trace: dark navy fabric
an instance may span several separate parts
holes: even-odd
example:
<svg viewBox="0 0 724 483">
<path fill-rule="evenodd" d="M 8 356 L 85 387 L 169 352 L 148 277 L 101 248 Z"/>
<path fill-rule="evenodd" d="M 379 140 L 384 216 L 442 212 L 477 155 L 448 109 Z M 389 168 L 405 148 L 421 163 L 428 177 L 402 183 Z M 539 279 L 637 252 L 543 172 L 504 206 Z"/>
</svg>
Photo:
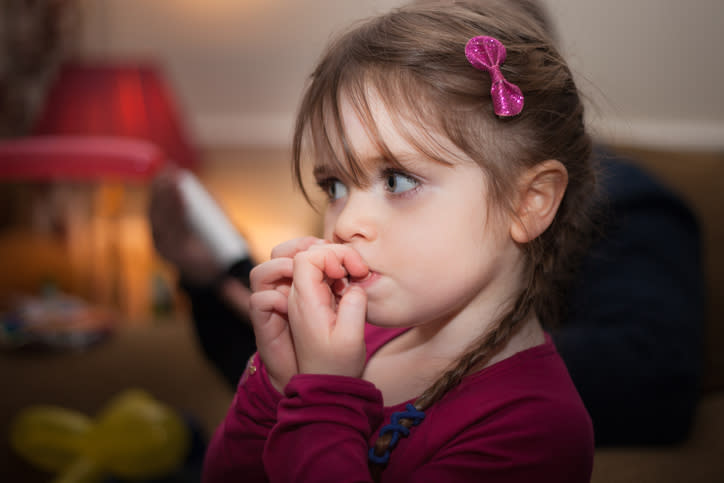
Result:
<svg viewBox="0 0 724 483">
<path fill-rule="evenodd" d="M 599 150 L 605 226 L 601 238 L 593 245 L 569 298 L 570 311 L 561 329 L 553 331 L 554 340 L 593 419 L 597 445 L 671 443 L 684 439 L 688 432 L 698 396 L 702 362 L 702 352 L 704 292 L 699 228 L 695 217 L 685 204 L 670 190 L 634 164 Z"/>
</svg>

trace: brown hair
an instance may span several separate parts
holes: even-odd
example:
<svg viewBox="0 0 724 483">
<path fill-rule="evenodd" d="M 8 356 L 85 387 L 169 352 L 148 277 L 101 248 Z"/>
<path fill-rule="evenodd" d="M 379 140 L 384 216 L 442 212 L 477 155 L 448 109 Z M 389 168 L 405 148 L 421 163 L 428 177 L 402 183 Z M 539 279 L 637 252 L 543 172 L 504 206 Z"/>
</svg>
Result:
<svg viewBox="0 0 724 483">
<path fill-rule="evenodd" d="M 559 317 L 563 287 L 570 277 L 590 231 L 590 210 L 595 189 L 595 174 L 590 161 L 591 141 L 585 130 L 582 103 L 568 67 L 556 49 L 543 19 L 526 8 L 527 1 L 479 0 L 474 1 L 422 2 L 361 23 L 332 43 L 314 71 L 299 109 L 293 143 L 293 174 L 306 196 L 302 180 L 302 159 L 308 150 L 318 159 L 334 163 L 351 184 L 364 184 L 364 168 L 346 137 L 340 111 L 340 98 L 349 98 L 384 157 L 393 158 L 375 127 L 368 103 L 369 87 L 373 88 L 390 112 L 411 124 L 443 135 L 484 170 L 494 202 L 511 209 L 511 198 L 519 173 L 545 160 L 558 159 L 568 170 L 569 184 L 553 224 L 537 238 L 523 247 L 526 258 L 526 283 L 505 314 L 414 402 L 420 411 L 429 408 L 468 374 L 482 368 L 533 310 L 544 325 L 552 325 Z M 480 34 L 496 37 L 507 48 L 507 59 L 501 67 L 506 79 L 520 87 L 526 99 L 522 113 L 512 118 L 499 118 L 493 113 L 489 75 L 472 67 L 463 54 L 467 40 Z M 440 162 L 449 163 L 451 154 L 432 135 L 419 140 L 419 131 L 401 133 L 424 154 Z M 375 454 L 384 454 L 389 444 L 389 435 L 378 439 Z"/>
</svg>

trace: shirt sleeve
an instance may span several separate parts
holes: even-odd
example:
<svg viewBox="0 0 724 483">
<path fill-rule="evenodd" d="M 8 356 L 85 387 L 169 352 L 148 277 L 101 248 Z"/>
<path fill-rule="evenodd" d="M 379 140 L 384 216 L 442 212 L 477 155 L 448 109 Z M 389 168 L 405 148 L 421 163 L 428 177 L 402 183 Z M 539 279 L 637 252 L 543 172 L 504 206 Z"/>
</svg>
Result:
<svg viewBox="0 0 724 483">
<path fill-rule="evenodd" d="M 204 462 L 203 483 L 210 483 L 236 481 L 268 481 L 261 462 L 264 446 L 272 428 L 276 422 L 276 411 L 282 396 L 271 384 L 257 353 L 250 360 L 241 378 L 235 395 L 225 418 L 216 430 L 208 446 Z"/>
<path fill-rule="evenodd" d="M 277 413 L 277 423 L 272 430 L 264 450 L 264 466 L 271 482 L 283 482 L 304 481 L 327 482 L 371 481 L 367 460 L 368 441 L 374 429 L 382 423 L 383 413 L 382 395 L 374 385 L 361 379 L 338 376 L 301 374 L 293 377 L 285 389 L 285 398 L 280 402 Z"/>
</svg>

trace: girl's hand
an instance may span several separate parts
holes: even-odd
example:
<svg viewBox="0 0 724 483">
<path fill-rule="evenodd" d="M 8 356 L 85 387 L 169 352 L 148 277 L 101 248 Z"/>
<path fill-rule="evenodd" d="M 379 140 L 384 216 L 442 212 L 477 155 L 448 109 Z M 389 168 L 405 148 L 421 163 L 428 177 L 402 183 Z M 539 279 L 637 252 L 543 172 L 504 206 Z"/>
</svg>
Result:
<svg viewBox="0 0 724 483">
<path fill-rule="evenodd" d="M 361 377 L 366 359 L 364 332 L 367 298 L 364 290 L 353 286 L 340 290 L 340 281 L 348 276 L 360 278 L 366 276 L 369 270 L 359 254 L 353 248 L 343 245 L 326 244 L 312 246 L 307 250 L 295 255 L 293 267 L 293 281 L 288 299 L 288 314 L 300 373 L 328 374 Z"/>
<path fill-rule="evenodd" d="M 287 317 L 287 299 L 290 289 L 293 272 L 293 256 L 312 245 L 326 242 L 313 237 L 305 237 L 288 241 L 273 249 L 271 260 L 254 268 L 249 276 L 253 293 L 249 301 L 250 317 L 254 329 L 258 352 L 267 369 L 270 380 L 274 387 L 281 392 L 292 376 L 298 372 L 295 352 Z"/>
</svg>

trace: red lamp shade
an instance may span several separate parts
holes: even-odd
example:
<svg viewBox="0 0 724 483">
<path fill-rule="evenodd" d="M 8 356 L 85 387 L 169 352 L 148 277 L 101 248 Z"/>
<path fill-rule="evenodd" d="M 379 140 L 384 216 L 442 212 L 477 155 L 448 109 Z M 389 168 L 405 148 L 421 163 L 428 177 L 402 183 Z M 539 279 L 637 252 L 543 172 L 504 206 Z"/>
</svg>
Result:
<svg viewBox="0 0 724 483">
<path fill-rule="evenodd" d="M 181 166 L 191 169 L 198 167 L 198 154 L 189 141 L 171 93 L 157 69 L 152 64 L 116 64 L 69 62 L 62 66 L 56 79 L 49 90 L 44 108 L 39 115 L 33 134 L 40 135 L 118 136 L 143 139 L 157 144 L 169 159 Z"/>
<path fill-rule="evenodd" d="M 164 162 L 164 155 L 156 145 L 148 141 L 127 138 L 96 136 L 31 136 L 23 138 L 0 140 L 0 180 L 34 180 L 41 181 L 64 180 L 116 180 L 143 181 L 151 178 Z"/>
</svg>

